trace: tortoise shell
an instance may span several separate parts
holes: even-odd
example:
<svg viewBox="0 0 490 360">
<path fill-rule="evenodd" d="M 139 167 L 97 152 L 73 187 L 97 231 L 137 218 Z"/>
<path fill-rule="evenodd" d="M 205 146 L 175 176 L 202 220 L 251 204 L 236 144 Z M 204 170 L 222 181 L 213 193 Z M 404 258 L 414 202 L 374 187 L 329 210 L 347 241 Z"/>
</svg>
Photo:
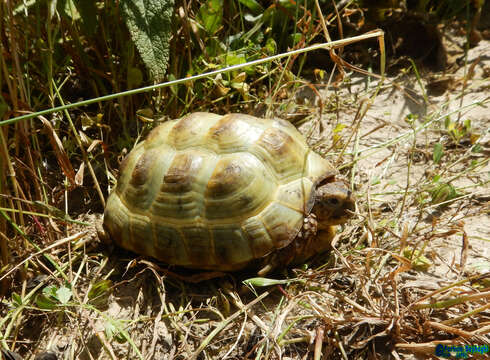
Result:
<svg viewBox="0 0 490 360">
<path fill-rule="evenodd" d="M 117 245 L 140 254 L 150 256 L 167 263 L 192 268 L 228 271 L 241 269 L 251 262 L 286 246 L 296 237 L 313 205 L 315 187 L 320 181 L 338 174 L 331 164 L 310 149 L 302 136 L 293 125 L 283 120 L 263 119 L 241 114 L 220 115 L 209 113 L 194 113 L 180 119 L 165 122 L 152 130 L 146 140 L 138 144 L 123 161 L 117 185 L 108 198 L 104 216 L 104 229 Z"/>
</svg>

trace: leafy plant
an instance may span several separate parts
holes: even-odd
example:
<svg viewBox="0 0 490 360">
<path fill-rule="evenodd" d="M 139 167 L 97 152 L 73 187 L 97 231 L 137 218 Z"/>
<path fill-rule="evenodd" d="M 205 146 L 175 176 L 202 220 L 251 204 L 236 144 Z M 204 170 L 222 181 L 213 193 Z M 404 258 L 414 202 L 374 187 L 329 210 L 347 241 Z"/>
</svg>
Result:
<svg viewBox="0 0 490 360">
<path fill-rule="evenodd" d="M 67 305 L 73 295 L 71 290 L 64 286 L 58 287 L 51 285 L 46 287 L 41 291 L 43 292 L 36 297 L 36 304 L 42 309 L 46 309 L 50 310 L 55 308 L 61 305 Z"/>
<path fill-rule="evenodd" d="M 435 145 L 434 143 L 433 156 L 433 160 L 435 164 L 438 164 L 440 161 L 442 157 L 444 150 L 443 144 L 441 143 L 436 143 Z"/>
<path fill-rule="evenodd" d="M 213 35 L 219 28 L 222 24 L 223 16 L 223 0 L 208 0 L 200 7 L 197 19 L 204 28 L 209 35 Z"/>
<path fill-rule="evenodd" d="M 88 293 L 89 303 L 98 308 L 103 308 L 107 306 L 108 301 L 111 291 L 112 281 L 108 280 L 101 280 L 94 284 L 90 289 Z"/>
<path fill-rule="evenodd" d="M 124 325 L 121 321 L 112 319 L 106 322 L 105 323 L 105 332 L 109 340 L 110 339 L 115 339 L 118 343 L 122 344 L 126 342 L 127 338 L 123 335 L 125 334 L 120 329 L 124 329 Z"/>
<path fill-rule="evenodd" d="M 149 70 L 154 80 L 158 82 L 163 81 L 169 61 L 169 56 L 170 38 L 172 34 L 172 20 L 174 9 L 174 0 L 121 0 L 122 7 L 124 18 L 133 39 L 146 66 Z"/>
<path fill-rule="evenodd" d="M 450 136 L 453 141 L 457 144 L 468 132 L 470 130 L 471 126 L 470 120 L 467 120 L 463 122 L 458 122 L 452 121 L 449 117 L 445 119 L 445 127 L 447 132 Z"/>
<path fill-rule="evenodd" d="M 448 183 L 436 183 L 429 191 L 431 196 L 431 200 L 432 204 L 438 204 L 446 202 L 452 200 L 460 195 L 452 185 Z"/>
</svg>

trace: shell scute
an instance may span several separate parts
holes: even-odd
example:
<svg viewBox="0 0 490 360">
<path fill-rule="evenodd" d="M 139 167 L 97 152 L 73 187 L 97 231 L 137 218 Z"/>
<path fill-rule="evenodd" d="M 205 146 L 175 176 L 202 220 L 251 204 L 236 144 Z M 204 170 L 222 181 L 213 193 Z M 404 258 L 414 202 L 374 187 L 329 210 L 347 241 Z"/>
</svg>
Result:
<svg viewBox="0 0 490 360">
<path fill-rule="evenodd" d="M 212 230 L 212 234 L 214 241 L 215 258 L 216 264 L 221 264 L 225 267 L 227 266 L 230 270 L 237 266 L 235 264 L 243 264 L 253 258 L 253 254 L 248 242 L 241 229 L 235 225 L 226 226 L 214 227 Z"/>
<path fill-rule="evenodd" d="M 277 202 L 274 202 L 265 209 L 261 215 L 261 218 L 268 233 L 274 244 L 274 248 L 278 249 L 287 246 L 298 233 L 302 225 L 304 216 L 303 213 L 289 208 Z"/>
<path fill-rule="evenodd" d="M 211 176 L 208 181 L 204 194 L 205 218 L 219 221 L 234 222 L 237 218 L 250 216 L 257 213 L 272 200 L 275 192 L 276 186 L 274 178 L 257 158 L 248 153 L 236 153 L 238 154 L 223 155 L 217 164 Z"/>
<path fill-rule="evenodd" d="M 304 161 L 307 148 L 293 139 L 289 134 L 279 129 L 271 127 L 264 131 L 261 137 L 257 140 L 255 150 L 263 160 L 273 168 L 276 175 L 280 181 L 293 180 L 301 177 L 304 172 Z"/>
<path fill-rule="evenodd" d="M 243 231 L 247 237 L 248 242 L 253 254 L 253 258 L 259 258 L 269 253 L 275 248 L 270 245 L 274 243 L 262 221 L 260 216 L 255 216 L 247 219 L 242 223 L 242 227 Z"/>
<path fill-rule="evenodd" d="M 130 224 L 129 228 L 130 238 L 130 244 L 129 246 L 131 250 L 139 254 L 147 254 L 154 251 L 153 238 L 150 217 L 148 216 L 137 214 L 130 214 Z"/>
<path fill-rule="evenodd" d="M 190 191 L 192 189 L 196 174 L 201 168 L 203 164 L 203 157 L 198 153 L 192 152 L 177 153 L 170 166 L 167 170 L 163 177 L 163 181 L 159 191 L 162 191 L 172 193 L 182 193 Z"/>
<path fill-rule="evenodd" d="M 195 193 L 191 192 L 184 194 L 174 195 L 164 192 L 157 193 L 157 195 L 150 209 L 150 211 L 157 215 L 157 218 L 165 219 L 164 221 L 174 224 L 184 221 L 190 221 L 199 217 L 201 212 L 200 210 L 201 206 Z"/>
<path fill-rule="evenodd" d="M 190 263 L 185 246 L 185 242 L 182 234 L 178 229 L 173 226 L 160 221 L 152 221 L 155 251 L 155 258 L 168 259 L 168 263 Z"/>
<path fill-rule="evenodd" d="M 212 175 L 208 182 L 205 195 L 206 197 L 215 198 L 225 197 L 235 192 L 243 186 L 249 184 L 253 177 L 253 172 L 248 171 L 246 167 L 242 166 L 238 159 L 230 158 L 224 158 L 218 162 Z"/>
<path fill-rule="evenodd" d="M 156 192 L 154 198 L 150 211 L 160 217 L 180 221 L 188 221 L 203 216 L 203 201 L 202 194 L 203 190 L 207 184 L 210 172 L 215 165 L 217 160 L 216 156 L 202 151 L 198 151 L 194 149 L 188 149 L 176 153 L 173 158 L 163 159 L 169 164 L 165 168 Z"/>
<path fill-rule="evenodd" d="M 147 149 L 157 148 L 164 147 L 171 147 L 171 145 L 168 141 L 169 137 L 169 133 L 174 125 L 178 120 L 172 120 L 163 123 L 151 130 L 147 137 L 142 144 Z"/>
<path fill-rule="evenodd" d="M 147 164 L 150 162 L 149 157 L 143 154 L 139 159 L 131 174 L 124 197 L 125 203 L 136 204 L 138 209 L 146 209 L 153 200 L 151 190 L 147 183 L 151 177 L 151 164 Z"/>
<path fill-rule="evenodd" d="M 174 124 L 168 135 L 168 143 L 172 145 L 175 149 L 180 150 L 195 147 L 207 147 L 207 139 L 206 135 L 211 127 L 222 117 L 220 115 L 208 113 L 194 113 L 189 115 L 188 115 L 177 121 Z"/>
<path fill-rule="evenodd" d="M 199 224 L 195 224 L 197 225 L 185 226 L 180 229 L 183 235 L 185 242 L 185 246 L 189 262 L 187 266 L 198 267 L 215 265 L 214 258 L 214 245 L 211 239 L 209 230 L 206 226 Z"/>
<path fill-rule="evenodd" d="M 223 153 L 234 153 L 242 151 L 246 151 L 249 146 L 257 140 L 265 129 L 264 124 L 257 121 L 257 118 L 241 114 L 231 114 L 224 116 L 213 125 L 209 130 L 208 135 L 209 141 L 208 145 L 212 147 L 217 151 Z"/>
<path fill-rule="evenodd" d="M 298 131 L 294 125 L 290 122 L 282 119 L 275 119 L 272 123 L 272 127 L 275 128 L 280 129 L 280 130 L 285 132 L 295 141 L 299 143 L 303 146 L 308 147 L 304 138 Z"/>
<path fill-rule="evenodd" d="M 306 178 L 301 178 L 294 181 L 285 184 L 279 187 L 276 198 L 278 202 L 285 206 L 304 214 L 308 214 L 311 209 L 312 208 L 308 208 L 308 201 L 312 196 L 313 186 L 314 184 Z"/>
<path fill-rule="evenodd" d="M 121 246 L 125 247 L 124 244 L 129 244 L 131 240 L 129 230 L 130 217 L 130 213 L 127 207 L 123 204 L 118 196 L 110 196 L 106 204 L 106 209 L 104 215 L 104 223 L 103 225 L 106 231 L 111 235 L 115 242 Z"/>
<path fill-rule="evenodd" d="M 317 183 L 327 176 L 334 176 L 337 172 L 328 162 L 310 150 L 300 133 L 288 122 L 280 120 L 262 119 L 240 114 L 219 115 L 207 113 L 193 113 L 179 120 L 168 121 L 153 129 L 147 139 L 135 147 L 125 160 L 117 186 L 109 197 L 104 217 L 104 226 L 119 245 L 141 254 L 152 256 L 171 264 L 203 269 L 234 270 L 287 245 L 296 237 L 313 204 L 313 190 Z"/>
</svg>

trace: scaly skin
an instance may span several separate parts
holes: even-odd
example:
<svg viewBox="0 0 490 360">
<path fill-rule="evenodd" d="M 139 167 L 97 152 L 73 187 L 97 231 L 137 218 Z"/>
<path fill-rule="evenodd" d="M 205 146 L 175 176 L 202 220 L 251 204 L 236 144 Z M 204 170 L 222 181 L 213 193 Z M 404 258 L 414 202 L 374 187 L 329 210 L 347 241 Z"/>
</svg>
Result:
<svg viewBox="0 0 490 360">
<path fill-rule="evenodd" d="M 315 192 L 315 203 L 311 213 L 304 220 L 304 224 L 297 237 L 288 246 L 273 253 L 264 258 L 262 264 L 264 265 L 258 272 L 258 276 L 263 276 L 279 266 L 290 264 L 300 264 L 315 255 L 324 252 L 330 248 L 331 242 L 336 233 L 336 225 L 344 223 L 351 217 L 355 209 L 355 199 L 345 183 L 341 181 L 337 181 L 320 185 Z"/>
</svg>

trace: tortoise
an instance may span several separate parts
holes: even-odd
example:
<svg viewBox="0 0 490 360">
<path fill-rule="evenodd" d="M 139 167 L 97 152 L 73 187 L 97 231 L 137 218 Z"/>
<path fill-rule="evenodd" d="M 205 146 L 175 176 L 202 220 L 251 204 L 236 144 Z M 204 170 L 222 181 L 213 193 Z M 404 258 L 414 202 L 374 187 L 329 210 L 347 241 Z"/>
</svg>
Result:
<svg viewBox="0 0 490 360">
<path fill-rule="evenodd" d="M 355 207 L 354 198 L 347 185 L 338 178 L 338 171 L 326 160 L 309 148 L 303 137 L 291 123 L 278 119 L 264 119 L 242 114 L 230 114 L 223 116 L 212 113 L 197 112 L 179 119 L 164 122 L 151 131 L 146 140 L 136 145 L 121 164 L 118 182 L 108 198 L 103 220 L 104 234 L 121 247 L 139 254 L 153 257 L 168 264 L 189 268 L 218 271 L 234 271 L 250 267 L 261 269 L 260 274 L 265 274 L 277 266 L 303 262 L 310 257 L 327 249 L 335 233 L 335 225 L 347 222 Z"/>
</svg>

